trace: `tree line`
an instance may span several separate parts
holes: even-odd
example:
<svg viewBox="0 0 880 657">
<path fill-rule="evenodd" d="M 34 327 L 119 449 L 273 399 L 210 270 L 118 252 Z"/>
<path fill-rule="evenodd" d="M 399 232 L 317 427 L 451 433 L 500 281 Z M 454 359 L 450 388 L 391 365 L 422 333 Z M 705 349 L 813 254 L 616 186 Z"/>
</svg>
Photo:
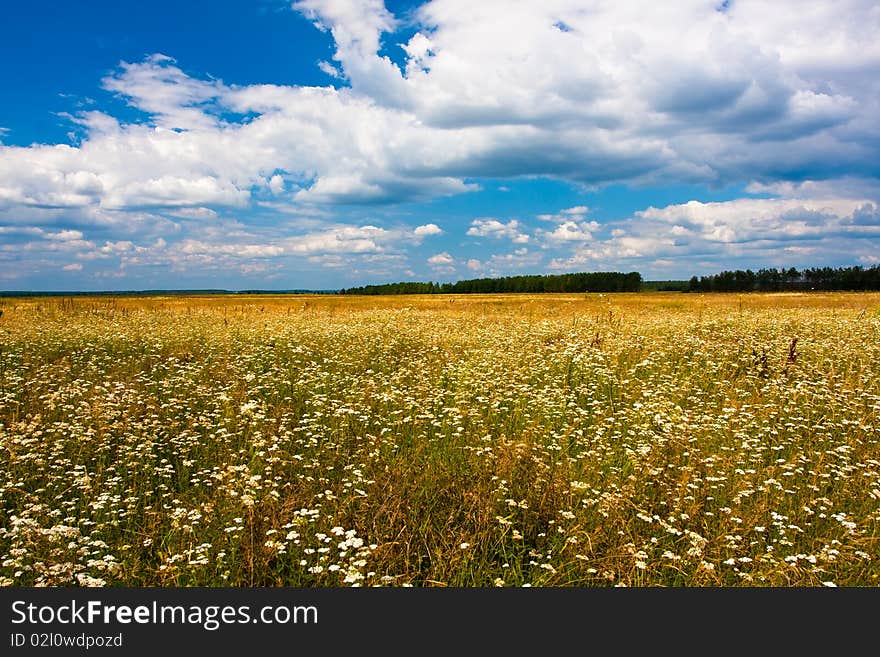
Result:
<svg viewBox="0 0 880 657">
<path fill-rule="evenodd" d="M 802 290 L 880 290 L 880 265 L 867 268 L 856 266 L 835 268 L 828 267 L 799 270 L 795 268 L 748 270 L 723 271 L 714 275 L 698 277 L 694 276 L 689 280 L 686 290 L 690 292 L 736 292 Z"/>
<path fill-rule="evenodd" d="M 641 290 L 642 278 L 638 272 L 621 273 L 617 272 L 584 272 L 556 275 L 530 275 L 462 280 L 454 283 L 416 282 L 404 282 L 348 288 L 340 290 L 339 294 L 362 295 L 409 294 L 457 294 L 480 293 L 609 292 L 637 292 Z"/>
</svg>

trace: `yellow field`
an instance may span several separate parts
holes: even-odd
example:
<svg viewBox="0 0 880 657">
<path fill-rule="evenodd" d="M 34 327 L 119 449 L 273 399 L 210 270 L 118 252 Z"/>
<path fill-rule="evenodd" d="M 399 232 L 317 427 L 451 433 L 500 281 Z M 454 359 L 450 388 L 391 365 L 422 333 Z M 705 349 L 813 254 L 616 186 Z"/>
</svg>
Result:
<svg viewBox="0 0 880 657">
<path fill-rule="evenodd" d="M 347 585 L 564 586 L 623 585 L 803 586 L 880 584 L 880 294 L 637 294 L 353 297 L 309 296 L 0 298 L 0 583 L 7 585 Z"/>
</svg>

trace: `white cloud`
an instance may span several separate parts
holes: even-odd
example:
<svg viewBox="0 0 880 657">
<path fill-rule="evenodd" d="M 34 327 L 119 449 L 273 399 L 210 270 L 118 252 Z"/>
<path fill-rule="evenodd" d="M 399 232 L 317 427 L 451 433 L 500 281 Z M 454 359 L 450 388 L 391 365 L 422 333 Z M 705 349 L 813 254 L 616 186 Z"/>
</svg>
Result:
<svg viewBox="0 0 880 657">
<path fill-rule="evenodd" d="M 190 255 L 201 254 L 220 254 L 246 258 L 257 257 L 269 257 L 282 255 L 286 250 L 281 246 L 268 244 L 210 244 L 194 240 L 184 240 L 179 246 L 180 252 Z"/>
<path fill-rule="evenodd" d="M 248 191 L 236 187 L 234 183 L 209 176 L 192 177 L 162 176 L 148 180 L 132 182 L 106 195 L 102 201 L 102 206 L 113 209 L 119 209 L 132 206 L 167 206 L 171 207 L 208 205 L 243 206 L 251 196 Z"/>
<path fill-rule="evenodd" d="M 593 233 L 601 227 L 597 222 L 585 222 L 565 221 L 557 226 L 553 231 L 540 233 L 540 237 L 551 243 L 557 242 L 588 241 L 593 239 Z"/>
<path fill-rule="evenodd" d="M 490 237 L 498 239 L 509 239 L 516 243 L 527 243 L 529 240 L 529 236 L 521 231 L 521 225 L 517 220 L 513 219 L 505 223 L 493 218 L 479 218 L 472 221 L 472 223 L 466 234 L 471 236 L 484 237 Z"/>
<path fill-rule="evenodd" d="M 416 227 L 413 232 L 416 237 L 423 237 L 437 235 L 442 234 L 443 230 L 435 224 L 429 223 L 430 224 L 421 225 Z"/>
<path fill-rule="evenodd" d="M 373 226 L 343 226 L 336 228 L 308 234 L 301 237 L 291 238 L 285 241 L 285 251 L 289 253 L 354 253 L 375 252 L 381 250 L 383 241 L 393 237 L 387 230 Z"/>
<path fill-rule="evenodd" d="M 41 228 L 33 226 L 0 226 L 0 235 L 6 234 L 7 235 L 14 235 L 18 234 L 25 235 L 33 235 L 40 236 L 44 235 L 44 230 Z"/>
<path fill-rule="evenodd" d="M 150 113 L 157 126 L 170 129 L 211 129 L 219 123 L 205 111 L 205 105 L 212 102 L 224 90 L 220 81 L 207 82 L 190 77 L 177 67 L 173 58 L 160 54 L 153 54 L 140 64 L 122 62 L 118 71 L 102 80 L 104 88 L 117 93 L 135 107 Z"/>
<path fill-rule="evenodd" d="M 588 206 L 574 206 L 560 211 L 557 213 L 548 213 L 536 215 L 542 221 L 561 223 L 579 222 L 583 220 L 585 215 L 589 212 Z"/>
<path fill-rule="evenodd" d="M 156 54 L 139 63 L 123 62 L 103 85 L 149 116 L 149 121 L 132 125 L 95 110 L 75 117 L 88 132 L 80 147 L 0 147 L 0 203 L 54 207 L 169 207 L 239 206 L 252 200 L 257 187 L 285 196 L 284 179 L 292 184 L 286 203 L 386 202 L 461 193 L 476 188 L 463 180 L 481 176 L 546 175 L 595 185 L 610 182 L 780 182 L 793 173 L 815 177 L 870 174 L 880 154 L 880 129 L 874 119 L 880 109 L 880 84 L 873 72 L 880 63 L 880 13 L 871 2 L 852 1 L 804 11 L 798 2 L 761 3 L 740 0 L 723 13 L 713 3 L 694 0 L 652 7 L 640 2 L 587 2 L 568 0 L 514 4 L 504 1 L 432 0 L 416 10 L 419 31 L 405 43 L 395 42 L 398 23 L 379 0 L 306 0 L 293 6 L 333 35 L 335 59 L 352 86 L 342 89 L 264 85 L 237 86 L 189 74 L 169 56 Z M 383 38 L 390 47 L 403 47 L 408 62 L 403 71 L 379 51 Z M 257 114 L 239 122 L 228 111 Z"/>
<path fill-rule="evenodd" d="M 442 252 L 432 256 L 427 259 L 428 264 L 435 266 L 446 266 L 454 264 L 455 262 L 454 258 L 450 254 L 446 252 Z"/>
<path fill-rule="evenodd" d="M 822 199 L 849 198 L 860 198 L 880 200 L 880 180 L 855 177 L 844 177 L 829 180 L 778 181 L 770 182 L 751 181 L 746 187 L 746 192 L 753 194 L 768 194 L 784 198 Z"/>
<path fill-rule="evenodd" d="M 395 30 L 398 21 L 387 11 L 382 0 L 301 0 L 293 4 L 293 8 L 301 12 L 313 21 L 321 29 L 330 30 L 337 48 L 332 58 L 341 64 L 345 77 L 350 80 L 353 89 L 368 96 L 399 100 L 404 95 L 403 80 L 399 70 L 387 56 L 378 56 L 381 34 Z"/>
<path fill-rule="evenodd" d="M 132 250 L 134 246 L 133 242 L 126 240 L 122 240 L 120 241 L 109 241 L 105 242 L 105 245 L 100 248 L 100 251 L 105 254 L 116 254 L 128 252 Z M 164 242 L 162 242 L 161 246 L 164 246 Z"/>
<path fill-rule="evenodd" d="M 316 64 L 341 88 L 236 84 L 156 53 L 138 62 L 123 62 L 102 80 L 105 87 L 137 111 L 135 121 L 105 109 L 69 116 L 83 138 L 75 144 L 0 145 L 0 223 L 31 227 L 33 242 L 4 244 L 32 254 L 77 250 L 113 262 L 175 262 L 191 258 L 218 266 L 243 257 L 337 257 L 347 262 L 370 255 L 397 253 L 436 232 L 437 226 L 373 226 L 335 223 L 332 206 L 416 201 L 479 190 L 477 180 L 544 176 L 592 187 L 610 184 L 748 184 L 748 192 L 782 197 L 650 208 L 610 227 L 610 237 L 587 218 L 587 206 L 569 207 L 538 218 L 557 225 L 535 232 L 542 246 L 560 250 L 556 263 L 681 258 L 684 253 L 746 255 L 752 249 L 824 239 L 833 251 L 869 258 L 864 240 L 876 238 L 876 204 L 880 201 L 880 12 L 872 0 L 811 4 L 738 0 L 720 12 L 717 2 L 694 0 L 655 4 L 633 1 L 547 0 L 543 2 L 432 0 L 415 10 L 406 38 L 381 0 L 306 0 L 293 6 L 330 34 L 335 46 L 332 60 Z M 476 219 L 466 232 L 471 236 L 529 242 L 529 229 L 517 220 Z M 253 210 L 278 230 L 237 226 L 237 233 L 221 234 L 230 216 L 249 222 Z M 129 250 L 109 253 L 94 244 L 132 243 Z M 401 67 L 381 53 L 395 49 L 406 57 Z M 78 230 L 79 238 L 54 239 L 46 235 Z M 26 234 L 4 231 L 4 240 L 27 240 Z"/>
<path fill-rule="evenodd" d="M 226 231 L 210 240 L 184 239 L 171 248 L 185 254 L 222 255 L 238 258 L 269 258 L 283 256 L 327 255 L 336 254 L 343 256 L 379 253 L 402 243 L 409 237 L 403 230 L 389 230 L 370 225 L 355 226 L 351 225 L 336 225 L 325 229 L 299 235 L 279 237 L 271 241 L 251 242 L 232 241 L 227 238 L 230 232 Z"/>
<path fill-rule="evenodd" d="M 410 76 L 417 72 L 425 72 L 425 63 L 430 55 L 432 55 L 432 43 L 430 39 L 419 31 L 407 43 L 400 45 L 408 56 L 408 60 L 406 69 L 406 73 Z"/>
<path fill-rule="evenodd" d="M 318 67 L 321 71 L 330 76 L 334 78 L 339 79 L 343 77 L 339 70 L 332 64 L 326 61 L 318 61 Z"/>
<path fill-rule="evenodd" d="M 644 220 L 645 225 L 654 224 L 661 226 L 685 228 L 707 241 L 728 243 L 751 241 L 762 239 L 779 240 L 821 236 L 833 230 L 865 230 L 854 218 L 860 210 L 876 214 L 877 206 L 864 199 L 738 199 L 732 201 L 709 203 L 694 202 L 657 208 L 651 207 L 635 214 L 638 220 Z"/>
<path fill-rule="evenodd" d="M 0 226 L 0 236 L 15 240 L 31 240 L 7 245 L 0 244 L 0 251 L 14 252 L 38 263 L 50 260 L 57 265 L 97 262 L 101 267 L 88 275 L 98 276 L 114 271 L 126 273 L 157 268 L 172 272 L 233 272 L 266 278 L 308 263 L 321 267 L 332 267 L 353 274 L 373 275 L 379 265 L 398 268 L 406 263 L 405 249 L 420 241 L 412 229 L 402 226 L 386 228 L 370 224 L 323 223 L 318 229 L 290 234 L 289 227 L 265 226 L 246 226 L 224 219 L 217 225 L 194 219 L 187 229 L 170 241 L 162 238 L 150 239 L 141 232 L 133 239 L 104 241 L 96 244 L 80 231 L 69 230 L 52 232 L 34 226 Z"/>
<path fill-rule="evenodd" d="M 169 215 L 186 219 L 196 219 L 209 220 L 217 218 L 218 214 L 217 212 L 209 208 L 201 207 L 185 207 L 168 211 L 167 212 Z"/>
<path fill-rule="evenodd" d="M 276 174 L 270 178 L 268 182 L 268 186 L 274 194 L 281 194 L 285 189 L 285 183 L 284 178 L 280 175 Z"/>
<path fill-rule="evenodd" d="M 81 271 L 83 268 L 82 264 L 78 263 L 72 263 L 62 267 L 62 271 Z"/>
<path fill-rule="evenodd" d="M 527 247 L 521 247 L 511 253 L 493 254 L 482 263 L 484 273 L 490 276 L 518 275 L 537 270 L 542 261 L 542 254 L 530 252 Z"/>
<path fill-rule="evenodd" d="M 43 235 L 46 239 L 68 242 L 67 241 L 81 240 L 83 237 L 83 233 L 77 230 L 63 230 L 56 233 L 47 233 Z"/>
<path fill-rule="evenodd" d="M 706 203 L 695 201 L 658 208 L 650 207 L 614 224 L 610 236 L 575 245 L 569 256 L 558 256 L 548 264 L 551 269 L 566 270 L 624 265 L 629 267 L 652 268 L 656 263 L 675 262 L 682 273 L 693 272 L 694 263 L 703 263 L 708 259 L 718 263 L 714 269 L 731 268 L 736 261 L 752 267 L 771 265 L 781 260 L 813 265 L 818 262 L 862 258 L 876 249 L 876 242 L 880 237 L 880 205 L 866 199 L 838 198 L 786 198 L 764 199 L 744 198 L 729 201 Z"/>
</svg>

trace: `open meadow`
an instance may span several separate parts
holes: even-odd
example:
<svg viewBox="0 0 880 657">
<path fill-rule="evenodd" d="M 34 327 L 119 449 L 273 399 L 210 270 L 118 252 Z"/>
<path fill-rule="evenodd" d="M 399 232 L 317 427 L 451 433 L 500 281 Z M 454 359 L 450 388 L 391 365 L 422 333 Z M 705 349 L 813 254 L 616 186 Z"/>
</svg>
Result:
<svg viewBox="0 0 880 657">
<path fill-rule="evenodd" d="M 643 294 L 500 295 L 363 297 L 226 295 L 222 296 L 3 298 L 0 303 L 0 581 L 3 585 L 258 586 L 768 586 L 880 586 L 880 293 Z"/>
</svg>

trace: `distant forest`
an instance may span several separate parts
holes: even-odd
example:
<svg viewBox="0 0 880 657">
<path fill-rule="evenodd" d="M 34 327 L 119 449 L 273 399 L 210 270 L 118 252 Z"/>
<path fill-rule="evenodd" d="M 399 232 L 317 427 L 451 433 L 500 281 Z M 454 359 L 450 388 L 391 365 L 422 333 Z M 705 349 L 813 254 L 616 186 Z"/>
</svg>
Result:
<svg viewBox="0 0 880 657">
<path fill-rule="evenodd" d="M 694 276 L 689 280 L 685 289 L 690 292 L 738 292 L 761 291 L 810 290 L 880 290 L 880 266 L 865 268 L 856 266 L 841 268 L 812 268 L 799 271 L 795 268 L 785 269 L 761 269 L 756 272 L 749 270 L 724 271 L 718 274 L 700 277 Z"/>
<path fill-rule="evenodd" d="M 364 295 L 407 294 L 526 293 L 562 292 L 637 292 L 641 290 L 642 278 L 638 272 L 623 273 L 613 272 L 593 272 L 556 275 L 531 275 L 463 280 L 455 283 L 413 282 L 405 282 L 340 289 L 339 294 Z"/>
<path fill-rule="evenodd" d="M 103 291 L 0 291 L 0 297 L 176 295 L 253 294 L 323 294 L 368 295 L 499 293 L 653 292 L 669 291 L 692 292 L 723 292 L 833 290 L 849 291 L 880 290 L 880 265 L 866 268 L 860 266 L 836 268 L 826 267 L 799 270 L 795 268 L 723 271 L 709 276 L 694 276 L 688 280 L 643 280 L 639 272 L 589 272 L 554 275 L 527 275 L 463 280 L 455 283 L 419 282 L 402 282 L 358 287 L 336 290 L 329 289 L 245 290 L 204 289 Z"/>
<path fill-rule="evenodd" d="M 449 283 L 425 282 L 402 282 L 340 289 L 338 294 L 357 295 L 503 293 L 676 291 L 689 292 L 734 292 L 812 290 L 880 290 L 880 265 L 867 268 L 856 266 L 837 268 L 781 269 L 767 268 L 756 271 L 748 270 L 723 271 L 714 275 L 693 277 L 689 280 L 644 281 L 639 273 L 600 272 L 553 275 L 533 275 L 472 279 Z"/>
</svg>

